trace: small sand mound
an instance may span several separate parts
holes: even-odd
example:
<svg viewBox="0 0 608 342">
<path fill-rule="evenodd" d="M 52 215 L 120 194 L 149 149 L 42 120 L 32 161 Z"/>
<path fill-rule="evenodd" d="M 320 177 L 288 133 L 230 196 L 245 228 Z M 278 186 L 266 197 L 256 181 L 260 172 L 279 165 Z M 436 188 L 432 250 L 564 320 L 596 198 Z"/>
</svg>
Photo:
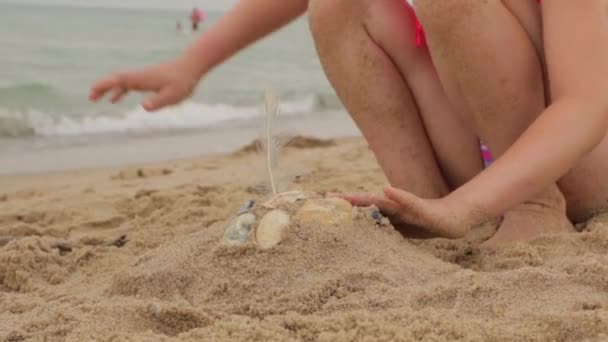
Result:
<svg viewBox="0 0 608 342">
<path fill-rule="evenodd" d="M 433 275 L 458 271 L 457 267 L 442 263 L 434 258 L 416 253 L 413 246 L 403 240 L 400 235 L 389 227 L 381 227 L 362 209 L 358 209 L 351 226 L 327 226 L 293 223 L 287 229 L 281 242 L 270 250 L 262 251 L 251 242 L 241 246 L 227 246 L 220 243 L 226 223 L 216 224 L 203 233 L 197 233 L 170 243 L 143 257 L 115 278 L 110 289 L 110 294 L 166 301 L 186 301 L 195 307 L 211 309 L 225 314 L 242 315 L 255 318 L 294 312 L 305 315 L 359 309 L 374 310 L 393 306 L 407 298 L 407 294 L 397 294 L 402 286 L 423 284 Z M 420 273 L 415 270 L 420 263 L 435 265 L 433 272 Z M 409 263 L 396 264 L 395 260 L 409 260 Z"/>
<path fill-rule="evenodd" d="M 56 285 L 62 282 L 73 270 L 73 263 L 69 257 L 62 256 L 58 248 L 53 248 L 49 240 L 36 237 L 13 240 L 0 249 L 0 290 L 6 291 L 27 292 L 35 290 L 37 286 L 47 284 Z"/>
<path fill-rule="evenodd" d="M 317 196 L 303 201 L 278 206 L 292 218 L 279 244 L 267 250 L 260 248 L 254 239 L 237 246 L 229 246 L 221 242 L 227 222 L 217 223 L 206 230 L 176 239 L 145 255 L 114 277 L 107 294 L 114 298 L 136 298 L 149 303 L 145 319 L 154 331 L 167 335 L 193 339 L 205 339 L 211 336 L 244 340 L 283 340 L 291 338 L 309 341 L 354 340 L 368 338 L 383 340 L 443 339 L 448 340 L 484 340 L 507 336 L 515 340 L 542 332 L 553 339 L 575 340 L 608 333 L 608 327 L 601 325 L 605 318 L 593 318 L 595 314 L 603 314 L 607 258 L 597 255 L 574 258 L 572 262 L 556 262 L 553 253 L 542 248 L 543 240 L 501 249 L 480 249 L 464 241 L 432 240 L 412 245 L 389 226 L 374 219 L 369 209 L 351 208 L 353 214 L 346 218 L 341 211 L 315 211 L 325 200 Z M 591 286 L 594 290 L 583 302 L 578 296 L 565 296 L 558 302 L 552 300 L 554 294 L 582 291 Z M 260 217 L 274 209 L 273 201 L 270 209 L 258 205 L 250 212 Z M 575 315 L 582 325 L 576 327 L 568 323 Z M 510 322 L 503 327 L 494 325 L 492 320 Z M 580 239 L 575 235 L 561 235 L 562 239 Z M 429 254 L 421 253 L 419 247 L 429 250 Z M 559 271 L 549 272 L 547 266 Z M 526 324 L 519 324 L 524 316 Z"/>
<path fill-rule="evenodd" d="M 207 326 L 218 320 L 218 316 L 195 309 L 191 308 L 186 308 L 174 304 L 167 307 L 163 307 L 156 303 L 151 303 L 147 309 L 147 315 L 152 323 L 152 329 L 158 333 L 169 336 L 175 336 L 181 333 L 187 332 L 193 329 Z"/>
<path fill-rule="evenodd" d="M 303 149 L 326 147 L 337 145 L 335 139 L 323 139 L 298 135 L 290 139 L 286 147 L 290 148 Z M 236 152 L 236 154 L 249 153 L 257 151 L 259 143 L 259 139 L 257 139 L 246 145 Z"/>
<path fill-rule="evenodd" d="M 335 139 L 323 139 L 311 137 L 301 136 L 297 136 L 290 140 L 287 146 L 289 147 L 296 148 L 304 149 L 309 148 L 314 148 L 334 146 L 336 145 Z"/>
</svg>

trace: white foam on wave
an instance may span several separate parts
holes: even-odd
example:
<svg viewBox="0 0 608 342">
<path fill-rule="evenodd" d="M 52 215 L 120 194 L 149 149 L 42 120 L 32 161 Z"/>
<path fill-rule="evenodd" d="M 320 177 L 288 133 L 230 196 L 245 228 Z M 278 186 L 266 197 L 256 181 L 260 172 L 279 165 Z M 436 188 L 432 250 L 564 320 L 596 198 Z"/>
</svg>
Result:
<svg viewBox="0 0 608 342">
<path fill-rule="evenodd" d="M 150 113 L 139 107 L 118 116 L 86 116 L 77 118 L 62 116 L 57 119 L 49 120 L 42 115 L 28 115 L 27 125 L 33 130 L 34 134 L 44 136 L 56 136 L 140 132 L 208 127 L 224 123 L 230 121 L 252 119 L 259 115 L 262 107 L 254 106 L 237 106 L 222 104 L 204 104 L 193 102 L 186 102 L 180 105 L 164 109 L 158 112 Z M 283 102 L 281 106 L 281 112 L 286 115 L 305 114 L 314 112 L 319 106 L 318 100 L 314 95 L 297 100 Z"/>
</svg>

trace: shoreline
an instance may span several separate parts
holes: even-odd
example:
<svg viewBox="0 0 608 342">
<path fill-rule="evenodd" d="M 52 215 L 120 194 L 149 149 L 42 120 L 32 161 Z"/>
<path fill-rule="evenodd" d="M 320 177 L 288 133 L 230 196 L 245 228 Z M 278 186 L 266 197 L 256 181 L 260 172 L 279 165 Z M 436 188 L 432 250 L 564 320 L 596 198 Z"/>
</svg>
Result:
<svg viewBox="0 0 608 342">
<path fill-rule="evenodd" d="M 42 138 L 38 137 L 0 140 L 0 177 L 23 174 L 35 174 L 107 167 L 126 166 L 201 157 L 216 156 L 233 152 L 255 140 L 259 134 L 258 121 L 248 120 L 214 127 L 189 129 L 189 130 L 124 134 Z M 346 113 L 336 111 L 280 118 L 280 129 L 294 136 L 300 135 L 324 139 L 361 136 L 358 130 Z"/>
</svg>

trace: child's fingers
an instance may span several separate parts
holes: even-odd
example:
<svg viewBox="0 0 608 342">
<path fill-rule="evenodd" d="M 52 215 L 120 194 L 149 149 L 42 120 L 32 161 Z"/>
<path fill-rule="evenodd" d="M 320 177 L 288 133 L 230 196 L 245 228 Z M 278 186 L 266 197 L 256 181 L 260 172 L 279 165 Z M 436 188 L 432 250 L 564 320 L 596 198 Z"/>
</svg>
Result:
<svg viewBox="0 0 608 342">
<path fill-rule="evenodd" d="M 150 76 L 142 71 L 133 71 L 129 72 L 118 72 L 102 79 L 94 84 L 91 90 L 89 98 L 93 101 L 96 101 L 105 95 L 109 91 L 117 88 L 121 88 L 128 92 L 130 90 L 137 90 L 141 91 L 154 90 L 150 82 Z"/>
<path fill-rule="evenodd" d="M 110 90 L 120 85 L 120 80 L 116 74 L 104 78 L 96 82 L 91 89 L 89 97 L 91 101 L 97 101 L 102 97 Z"/>
<path fill-rule="evenodd" d="M 389 216 L 398 216 L 400 210 L 398 204 L 391 200 L 383 196 L 369 193 L 358 193 L 354 194 L 344 194 L 339 196 L 346 200 L 355 206 L 364 207 L 375 205 L 384 215 Z"/>
<path fill-rule="evenodd" d="M 116 74 L 116 76 L 120 85 L 128 90 L 144 91 L 155 90 L 153 86 L 152 82 L 150 82 L 152 76 L 148 72 L 144 71 L 132 71 L 128 72 L 123 72 Z"/>
<path fill-rule="evenodd" d="M 407 192 L 393 187 L 389 186 L 384 189 L 385 195 L 390 199 L 398 203 L 403 207 L 407 209 L 411 208 L 415 206 L 417 202 L 417 197 Z"/>
<path fill-rule="evenodd" d="M 125 88 L 120 87 L 116 87 L 112 90 L 113 94 L 110 100 L 112 103 L 116 103 L 120 101 L 128 92 L 129 91 Z"/>
<path fill-rule="evenodd" d="M 160 90 L 161 91 L 151 96 L 145 100 L 142 104 L 143 108 L 147 111 L 155 111 L 160 109 L 168 105 L 172 105 L 178 103 L 181 99 L 179 93 L 174 90 L 174 88 L 167 87 Z"/>
<path fill-rule="evenodd" d="M 400 209 L 400 213 L 401 219 L 407 222 L 423 226 L 429 222 L 425 222 L 425 213 L 427 209 L 422 200 L 418 197 L 408 192 L 389 186 L 384 189 L 386 197 L 391 200 L 397 203 Z"/>
<path fill-rule="evenodd" d="M 349 202 L 353 205 L 363 207 L 373 205 L 378 201 L 380 196 L 374 194 L 366 193 L 351 193 L 347 194 L 341 194 L 337 196 L 342 198 Z"/>
</svg>

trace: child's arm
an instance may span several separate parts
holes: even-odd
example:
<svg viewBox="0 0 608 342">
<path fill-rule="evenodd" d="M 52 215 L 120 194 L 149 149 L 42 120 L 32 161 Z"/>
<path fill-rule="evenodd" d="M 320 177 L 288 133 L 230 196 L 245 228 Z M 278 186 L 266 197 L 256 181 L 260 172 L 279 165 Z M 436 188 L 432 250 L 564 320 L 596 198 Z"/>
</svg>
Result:
<svg viewBox="0 0 608 342">
<path fill-rule="evenodd" d="M 285 0 L 281 1 L 271 0 L 242 0 L 215 25 L 206 32 L 193 44 L 187 50 L 185 54 L 198 61 L 199 73 L 202 75 L 234 54 L 252 43 L 287 24 L 305 12 L 309 0 Z"/>
<path fill-rule="evenodd" d="M 135 71 L 114 73 L 97 82 L 91 89 L 90 100 L 96 101 L 103 97 L 108 92 L 112 93 L 111 99 L 113 103 L 119 100 L 132 90 L 154 92 L 155 94 L 144 101 L 143 105 L 146 110 L 156 110 L 168 105 L 178 103 L 190 95 L 204 74 L 250 44 L 278 29 L 290 22 L 305 12 L 308 4 L 308 0 L 242 0 L 213 26 L 209 29 L 181 55 L 172 61 Z"/>
<path fill-rule="evenodd" d="M 447 197 L 446 202 L 458 207 L 478 208 L 490 216 L 500 215 L 510 208 L 532 197 L 544 188 L 566 174 L 584 155 L 592 150 L 606 135 L 608 128 L 608 36 L 608 16 L 602 0 L 573 1 L 569 0 L 548 0 L 542 2 L 545 47 L 552 97 L 552 103 L 501 158 L 485 171 Z"/>
</svg>

